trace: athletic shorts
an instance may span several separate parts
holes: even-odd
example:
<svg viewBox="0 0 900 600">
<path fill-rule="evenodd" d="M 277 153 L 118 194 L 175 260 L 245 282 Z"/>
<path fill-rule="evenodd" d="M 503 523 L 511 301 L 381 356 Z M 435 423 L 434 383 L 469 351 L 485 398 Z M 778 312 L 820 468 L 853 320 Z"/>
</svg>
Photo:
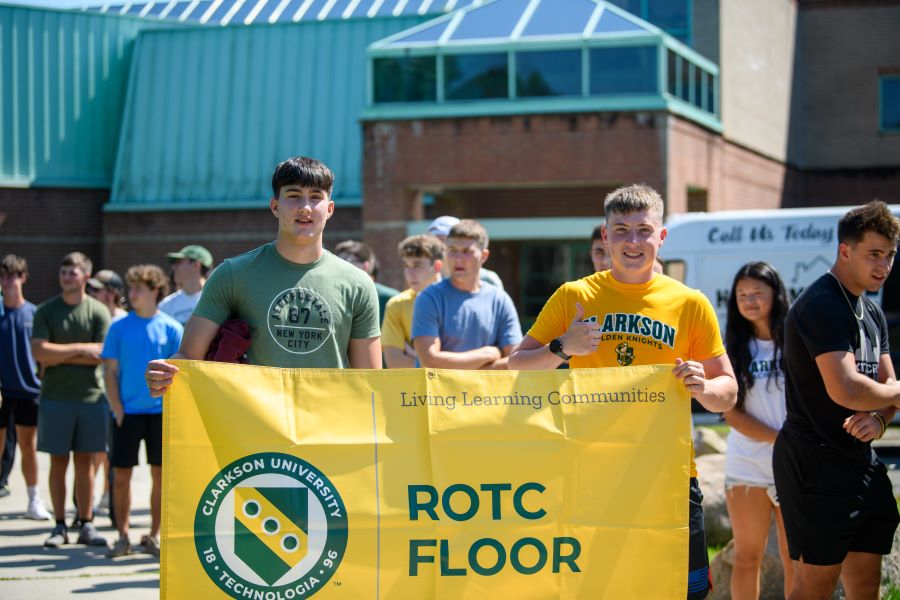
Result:
<svg viewBox="0 0 900 600">
<path fill-rule="evenodd" d="M 700 600 L 706 597 L 711 590 L 711 586 L 708 557 L 705 534 L 705 524 L 702 507 L 703 496 L 697 479 L 692 477 L 690 481 L 689 496 L 689 564 L 687 600 Z"/>
<path fill-rule="evenodd" d="M 798 440 L 782 432 L 776 440 L 773 457 L 774 472 L 791 558 L 808 564 L 824 566 L 840 564 L 849 552 L 861 552 L 875 554 L 889 554 L 900 517 L 885 466 L 875 457 L 871 463 L 849 461 L 817 445 Z"/>
<path fill-rule="evenodd" d="M 0 429 L 5 429 L 9 421 L 9 415 L 12 414 L 15 425 L 26 427 L 36 427 L 38 419 L 38 398 L 26 399 L 3 397 L 0 403 Z"/>
<path fill-rule="evenodd" d="M 60 401 L 41 397 L 38 413 L 38 450 L 53 455 L 66 455 L 70 452 L 102 452 L 107 450 L 108 403 L 104 401 L 89 403 L 74 401 Z"/>
<path fill-rule="evenodd" d="M 125 414 L 121 426 L 113 425 L 113 440 L 110 464 L 116 468 L 131 468 L 139 464 L 139 450 L 142 439 L 145 444 L 146 462 L 153 466 L 162 466 L 162 414 Z"/>
</svg>

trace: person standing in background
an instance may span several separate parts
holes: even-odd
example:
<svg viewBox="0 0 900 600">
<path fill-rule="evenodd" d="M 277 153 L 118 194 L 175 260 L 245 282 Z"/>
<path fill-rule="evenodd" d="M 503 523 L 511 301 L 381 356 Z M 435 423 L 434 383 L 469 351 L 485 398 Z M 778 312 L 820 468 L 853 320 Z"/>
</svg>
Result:
<svg viewBox="0 0 900 600">
<path fill-rule="evenodd" d="M 190 318 L 199 300 L 213 263 L 213 258 L 210 252 L 205 247 L 198 245 L 189 245 L 177 252 L 169 253 L 167 257 L 171 265 L 174 283 L 178 289 L 160 302 L 159 310 L 173 318 L 184 326 Z"/>
<path fill-rule="evenodd" d="M 61 294 L 41 304 L 35 312 L 31 344 L 34 358 L 46 366 L 42 380 L 38 418 L 38 450 L 50 454 L 50 490 L 56 524 L 44 546 L 57 547 L 68 543 L 68 531 L 65 523 L 66 475 L 71 453 L 74 459 L 79 531 L 78 543 L 105 547 L 107 543 L 94 527 L 92 502 L 94 483 L 92 454 L 106 451 L 109 409 L 104 396 L 100 370 L 100 352 L 111 319 L 107 307 L 85 293 L 86 282 L 91 276 L 92 262 L 81 252 L 72 252 L 62 259 L 59 272 Z"/>
<path fill-rule="evenodd" d="M 793 568 L 789 557 L 781 510 L 777 499 L 772 464 L 773 444 L 785 418 L 784 377 L 784 321 L 790 306 L 784 285 L 776 270 L 765 262 L 750 262 L 741 267 L 736 274 L 730 291 L 725 336 L 726 349 L 737 378 L 738 392 L 736 406 L 723 414 L 731 429 L 727 441 L 725 472 L 726 500 L 734 536 L 734 560 L 731 579 L 732 600 L 759 599 L 760 572 L 773 513 L 775 517 L 779 551 L 783 563 L 785 597 L 789 597 L 793 586 Z"/>
<path fill-rule="evenodd" d="M 38 471 L 36 448 L 38 405 L 40 382 L 37 376 L 37 365 L 32 355 L 30 343 L 36 306 L 25 299 L 23 287 L 28 277 L 28 266 L 24 258 L 10 254 L 0 260 L 0 285 L 3 291 L 3 302 L 0 314 L 0 385 L 4 394 L 0 406 L 0 448 L 4 447 L 7 433 L 17 440 L 21 455 L 21 470 L 27 486 L 28 502 L 25 514 L 27 519 L 46 520 L 51 518 L 39 494 Z M 10 430 L 7 424 L 11 419 L 14 423 L 14 430 Z"/>
<path fill-rule="evenodd" d="M 398 250 L 404 269 L 404 277 L 409 288 L 388 301 L 382 326 L 382 348 L 387 368 L 415 368 L 417 358 L 412 343 L 412 327 L 415 299 L 422 290 L 434 283 L 440 281 L 444 255 L 444 245 L 437 237 L 427 234 L 408 237 L 399 243 Z"/>
</svg>

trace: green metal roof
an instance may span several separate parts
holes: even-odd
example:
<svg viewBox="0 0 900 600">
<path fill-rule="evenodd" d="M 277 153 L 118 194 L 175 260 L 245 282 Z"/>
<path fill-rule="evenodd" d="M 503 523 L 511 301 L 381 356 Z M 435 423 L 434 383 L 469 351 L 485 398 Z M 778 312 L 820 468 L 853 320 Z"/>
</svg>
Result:
<svg viewBox="0 0 900 600">
<path fill-rule="evenodd" d="M 0 186 L 13 187 L 37 186 L 52 187 L 110 187 L 129 68 L 134 40 L 141 29 L 159 26 L 144 20 L 75 12 L 0 5 Z"/>
<path fill-rule="evenodd" d="M 276 164 L 289 156 L 308 155 L 324 161 L 336 173 L 335 200 L 347 204 L 360 202 L 362 185 L 362 137 L 358 119 L 365 104 L 366 47 L 373 42 L 426 20 L 421 16 L 214 28 L 201 27 L 149 32 L 139 37 L 128 95 L 109 210 L 185 209 L 222 206 L 257 206 L 271 195 L 271 174 Z"/>
</svg>

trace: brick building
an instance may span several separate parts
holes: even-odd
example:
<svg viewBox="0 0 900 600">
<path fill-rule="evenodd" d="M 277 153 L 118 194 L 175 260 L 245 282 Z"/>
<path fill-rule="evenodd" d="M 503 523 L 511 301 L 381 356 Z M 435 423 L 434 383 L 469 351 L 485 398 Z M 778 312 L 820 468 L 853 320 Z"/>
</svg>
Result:
<svg viewBox="0 0 900 600">
<path fill-rule="evenodd" d="M 751 3 L 710 0 L 540 0 L 270 2 L 134 3 L 81 14 L 0 6 L 3 57 L 0 84 L 14 92 L 0 110 L 0 251 L 24 254 L 35 272 L 27 290 L 36 300 L 55 293 L 56 260 L 67 250 L 84 249 L 100 266 L 123 270 L 137 261 L 163 263 L 165 253 L 192 242 L 209 246 L 218 261 L 272 239 L 275 225 L 267 210 L 268 180 L 275 163 L 292 154 L 319 156 L 337 172 L 336 214 L 327 231 L 326 244 L 360 236 L 374 247 L 383 265 L 383 282 L 403 286 L 394 248 L 403 236 L 422 230 L 433 215 L 452 214 L 482 219 L 492 236 L 491 267 L 499 272 L 526 322 L 560 281 L 588 273 L 587 236 L 601 217 L 602 197 L 622 182 L 644 181 L 663 191 L 669 211 L 852 204 L 874 197 L 900 203 L 900 0 L 757 0 Z"/>
</svg>

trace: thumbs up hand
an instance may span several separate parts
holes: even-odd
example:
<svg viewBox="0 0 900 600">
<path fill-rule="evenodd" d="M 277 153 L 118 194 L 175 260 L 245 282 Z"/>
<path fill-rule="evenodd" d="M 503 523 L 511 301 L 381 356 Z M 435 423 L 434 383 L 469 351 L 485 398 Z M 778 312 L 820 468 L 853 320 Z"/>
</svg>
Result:
<svg viewBox="0 0 900 600">
<path fill-rule="evenodd" d="M 576 303 L 575 308 L 576 308 L 575 315 L 565 334 L 560 338 L 563 352 L 570 355 L 586 355 L 592 353 L 597 349 L 600 339 L 600 324 L 595 322 L 582 322 L 585 312 L 583 307 L 580 303 Z"/>
</svg>

